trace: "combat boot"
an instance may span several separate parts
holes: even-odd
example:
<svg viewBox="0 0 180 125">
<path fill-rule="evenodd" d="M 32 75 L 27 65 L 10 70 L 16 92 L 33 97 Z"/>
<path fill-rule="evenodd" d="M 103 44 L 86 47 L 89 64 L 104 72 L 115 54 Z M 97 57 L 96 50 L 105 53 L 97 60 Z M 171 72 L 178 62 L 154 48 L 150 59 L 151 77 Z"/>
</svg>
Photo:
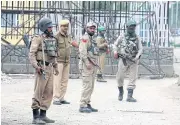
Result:
<svg viewBox="0 0 180 125">
<path fill-rule="evenodd" d="M 45 124 L 47 122 L 45 122 L 40 119 L 39 118 L 39 109 L 33 109 L 33 119 L 32 124 Z"/>
<path fill-rule="evenodd" d="M 62 105 L 62 103 L 58 100 L 59 101 L 55 101 L 57 100 L 53 101 L 53 104 L 56 105 Z"/>
<path fill-rule="evenodd" d="M 137 100 L 132 97 L 133 95 L 133 89 L 128 89 L 128 96 L 126 101 L 131 102 L 136 102 Z"/>
<path fill-rule="evenodd" d="M 123 100 L 123 95 L 124 93 L 123 86 L 119 87 L 118 86 L 119 92 L 118 100 L 121 101 Z"/>
<path fill-rule="evenodd" d="M 97 74 L 97 82 L 101 81 L 99 80 L 101 79 L 100 74 Z"/>
<path fill-rule="evenodd" d="M 48 123 L 54 123 L 55 121 L 56 120 L 49 119 L 46 115 L 46 110 L 40 110 L 40 119 L 45 122 Z"/>
<path fill-rule="evenodd" d="M 65 100 L 63 100 L 59 102 L 62 104 L 69 104 L 71 103 Z"/>
<path fill-rule="evenodd" d="M 91 113 L 93 111 L 87 107 L 80 107 L 79 112 L 84 113 Z"/>
<path fill-rule="evenodd" d="M 89 104 L 87 104 L 87 108 L 88 108 L 93 112 L 98 112 L 98 109 L 92 108 L 93 107 Z"/>
<path fill-rule="evenodd" d="M 107 82 L 102 76 L 102 74 L 97 74 L 99 75 L 97 79 L 98 82 Z"/>
</svg>

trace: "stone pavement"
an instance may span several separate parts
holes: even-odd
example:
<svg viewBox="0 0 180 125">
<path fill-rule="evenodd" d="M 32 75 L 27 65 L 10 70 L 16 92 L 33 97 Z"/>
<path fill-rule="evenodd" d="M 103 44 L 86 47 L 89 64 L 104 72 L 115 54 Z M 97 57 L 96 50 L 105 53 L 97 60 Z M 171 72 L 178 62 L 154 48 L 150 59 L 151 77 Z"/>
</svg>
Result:
<svg viewBox="0 0 180 125">
<path fill-rule="evenodd" d="M 49 125 L 180 125 L 180 88 L 175 84 L 178 78 L 154 80 L 144 79 L 139 79 L 137 82 L 137 87 L 134 96 L 138 101 L 137 103 L 131 103 L 125 101 L 127 93 L 125 89 L 124 99 L 121 103 L 117 100 L 118 92 L 116 83 L 115 79 L 108 79 L 108 83 L 96 83 L 94 92 L 92 96 L 92 104 L 94 107 L 99 109 L 99 113 L 83 114 L 78 112 L 79 107 L 79 103 L 81 92 L 81 84 L 82 84 L 80 79 L 70 79 L 66 97 L 67 100 L 72 103 L 69 105 L 59 105 L 61 106 L 51 105 L 51 106 L 48 112 L 49 117 L 56 120 L 56 123 Z M 34 81 L 35 80 L 31 78 L 27 79 L 21 79 L 17 78 L 19 79 L 14 79 L 15 84 L 1 84 L 1 115 L 2 125 L 27 125 L 31 124 L 32 119 L 31 104 L 31 100 L 33 92 Z M 125 80 L 125 84 L 129 81 Z"/>
</svg>

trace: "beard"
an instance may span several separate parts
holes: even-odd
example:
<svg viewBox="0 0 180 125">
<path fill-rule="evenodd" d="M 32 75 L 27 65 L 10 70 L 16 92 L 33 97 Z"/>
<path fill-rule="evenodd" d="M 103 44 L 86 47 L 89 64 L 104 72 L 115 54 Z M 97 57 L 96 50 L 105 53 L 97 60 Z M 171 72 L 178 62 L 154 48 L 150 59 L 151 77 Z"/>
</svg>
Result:
<svg viewBox="0 0 180 125">
<path fill-rule="evenodd" d="M 88 31 L 86 32 L 91 36 L 92 36 L 96 33 L 94 32 L 92 32 Z"/>
</svg>

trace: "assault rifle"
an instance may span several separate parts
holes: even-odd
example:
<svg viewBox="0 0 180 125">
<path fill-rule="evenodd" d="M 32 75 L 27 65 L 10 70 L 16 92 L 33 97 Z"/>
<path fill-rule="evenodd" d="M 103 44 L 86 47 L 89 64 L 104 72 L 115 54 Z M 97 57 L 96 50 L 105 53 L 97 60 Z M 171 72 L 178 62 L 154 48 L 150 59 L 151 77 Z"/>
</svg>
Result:
<svg viewBox="0 0 180 125">
<path fill-rule="evenodd" d="M 102 73 L 101 69 L 99 65 L 93 61 L 92 61 L 90 57 L 87 57 L 88 61 L 90 62 L 99 69 L 100 72 Z"/>
<path fill-rule="evenodd" d="M 136 62 L 134 61 L 130 58 L 129 57 L 122 54 L 118 53 L 118 57 L 120 57 L 122 59 L 124 66 L 127 66 L 127 64 L 126 60 L 130 61 L 134 63 Z"/>
</svg>

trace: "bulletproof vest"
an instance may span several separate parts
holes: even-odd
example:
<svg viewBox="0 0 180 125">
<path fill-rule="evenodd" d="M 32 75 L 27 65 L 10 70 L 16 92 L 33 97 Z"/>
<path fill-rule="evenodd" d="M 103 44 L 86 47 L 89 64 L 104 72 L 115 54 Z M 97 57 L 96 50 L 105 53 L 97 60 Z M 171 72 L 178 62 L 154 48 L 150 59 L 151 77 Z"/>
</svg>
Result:
<svg viewBox="0 0 180 125">
<path fill-rule="evenodd" d="M 137 35 L 135 34 L 132 36 L 131 36 L 127 34 L 124 35 L 125 39 L 124 37 L 125 43 L 125 48 L 124 49 L 126 54 L 132 57 L 135 57 L 138 52 L 138 44 Z"/>
<path fill-rule="evenodd" d="M 44 52 L 47 53 L 47 56 L 52 57 L 57 57 L 57 49 L 58 45 L 57 40 L 56 38 L 44 38 L 43 43 L 44 47 L 43 45 L 44 49 Z"/>
<path fill-rule="evenodd" d="M 98 56 L 99 54 L 99 48 L 97 47 L 97 43 L 92 39 L 90 39 L 91 43 L 92 44 L 88 47 L 87 51 L 93 52 L 92 53 L 92 54 Z"/>
</svg>

